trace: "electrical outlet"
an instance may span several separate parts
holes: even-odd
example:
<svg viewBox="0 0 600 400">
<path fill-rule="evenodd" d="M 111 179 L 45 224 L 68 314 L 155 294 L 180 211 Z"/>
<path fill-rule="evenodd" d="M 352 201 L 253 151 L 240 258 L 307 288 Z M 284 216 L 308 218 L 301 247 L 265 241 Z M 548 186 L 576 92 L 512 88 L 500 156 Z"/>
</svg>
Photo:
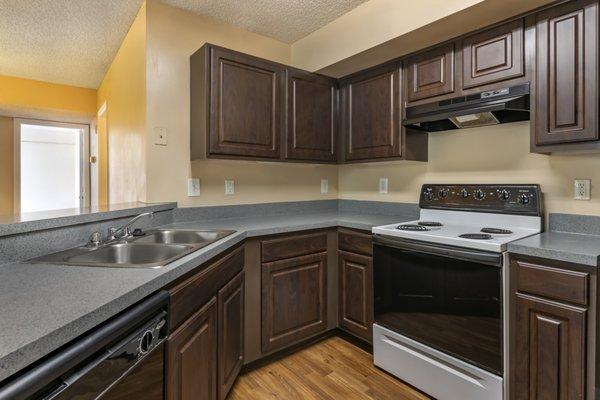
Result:
<svg viewBox="0 0 600 400">
<path fill-rule="evenodd" d="M 328 192 L 328 179 L 321 179 L 321 194 L 327 194 Z"/>
<path fill-rule="evenodd" d="M 232 180 L 225 180 L 225 194 L 228 195 L 234 195 L 235 191 L 234 185 L 234 181 Z"/>
<path fill-rule="evenodd" d="M 197 178 L 189 178 L 188 181 L 188 196 L 191 197 L 195 197 L 200 196 L 200 180 Z"/>
<path fill-rule="evenodd" d="M 579 200 L 591 200 L 591 179 L 574 179 L 574 199 Z"/>
<path fill-rule="evenodd" d="M 167 129 L 163 127 L 155 127 L 154 130 L 154 144 L 157 145 L 166 146 L 168 142 L 168 136 Z"/>
<path fill-rule="evenodd" d="M 387 194 L 388 192 L 388 178 L 383 177 L 379 179 L 379 193 L 382 194 Z"/>
</svg>

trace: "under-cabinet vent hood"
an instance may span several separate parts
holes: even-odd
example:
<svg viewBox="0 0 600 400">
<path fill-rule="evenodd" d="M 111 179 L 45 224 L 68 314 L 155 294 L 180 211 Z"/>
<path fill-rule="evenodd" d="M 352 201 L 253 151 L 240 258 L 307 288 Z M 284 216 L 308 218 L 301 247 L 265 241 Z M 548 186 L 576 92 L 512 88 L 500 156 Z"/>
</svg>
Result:
<svg viewBox="0 0 600 400">
<path fill-rule="evenodd" d="M 410 107 L 406 107 L 406 117 L 402 123 L 407 127 L 432 132 L 490 125 L 527 120 L 530 118 L 530 106 L 529 83 L 521 85 L 478 93 Z"/>
</svg>

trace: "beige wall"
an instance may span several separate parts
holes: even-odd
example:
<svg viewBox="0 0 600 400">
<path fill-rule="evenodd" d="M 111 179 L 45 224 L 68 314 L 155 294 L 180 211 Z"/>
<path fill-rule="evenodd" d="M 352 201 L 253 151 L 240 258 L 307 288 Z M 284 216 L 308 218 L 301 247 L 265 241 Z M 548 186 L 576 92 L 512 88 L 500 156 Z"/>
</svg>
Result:
<svg viewBox="0 0 600 400">
<path fill-rule="evenodd" d="M 593 183 L 600 182 L 600 155 L 555 155 L 549 156 L 529 153 L 529 121 L 488 127 L 433 133 L 429 137 L 429 163 L 405 162 L 377 163 L 340 166 L 339 189 L 340 198 L 384 201 L 417 202 L 420 187 L 424 183 L 540 183 L 544 192 L 546 211 L 600 215 L 600 196 L 592 190 L 592 201 L 573 201 L 573 178 L 591 178 Z M 389 177 L 389 194 L 385 195 L 376 193 L 379 177 Z"/>
<path fill-rule="evenodd" d="M 106 101 L 107 109 L 108 147 L 108 169 L 109 203 L 116 203 L 134 201 L 146 201 L 146 163 L 145 158 L 146 124 L 146 8 L 145 3 L 141 8 L 98 90 L 97 106 L 98 110 Z"/>
<path fill-rule="evenodd" d="M 0 215 L 8 215 L 13 214 L 13 143 L 14 139 L 13 128 L 14 123 L 13 118 L 0 116 Z"/>
<path fill-rule="evenodd" d="M 147 90 L 148 97 L 147 110 L 148 141 L 146 145 L 147 161 L 147 201 L 178 201 L 182 206 L 300 200 L 327 198 L 337 198 L 337 166 L 316 166 L 312 165 L 218 160 L 197 161 L 190 163 L 190 143 L 189 56 L 207 42 L 288 64 L 290 60 L 290 45 L 256 34 L 248 32 L 214 20 L 165 5 L 155 1 L 148 1 L 147 6 L 148 29 Z M 187 197 L 187 177 L 201 178 L 201 197 Z M 168 129 L 168 146 L 153 145 L 153 127 L 163 127 Z M 224 179 L 233 179 L 236 184 L 236 195 L 224 196 Z M 320 178 L 329 178 L 330 190 L 328 195 L 320 195 Z"/>
</svg>

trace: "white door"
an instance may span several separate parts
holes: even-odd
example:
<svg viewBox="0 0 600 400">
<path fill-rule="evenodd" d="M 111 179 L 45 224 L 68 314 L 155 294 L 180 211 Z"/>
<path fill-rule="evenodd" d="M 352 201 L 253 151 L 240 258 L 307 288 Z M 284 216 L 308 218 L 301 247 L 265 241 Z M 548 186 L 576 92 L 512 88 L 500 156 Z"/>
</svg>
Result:
<svg viewBox="0 0 600 400">
<path fill-rule="evenodd" d="M 89 205 L 89 169 L 88 165 L 89 139 L 89 127 L 85 125 L 80 125 L 30 120 L 16 120 L 15 158 L 18 176 L 15 180 L 18 185 L 19 204 L 21 213 L 62 209 L 81 208 Z"/>
</svg>

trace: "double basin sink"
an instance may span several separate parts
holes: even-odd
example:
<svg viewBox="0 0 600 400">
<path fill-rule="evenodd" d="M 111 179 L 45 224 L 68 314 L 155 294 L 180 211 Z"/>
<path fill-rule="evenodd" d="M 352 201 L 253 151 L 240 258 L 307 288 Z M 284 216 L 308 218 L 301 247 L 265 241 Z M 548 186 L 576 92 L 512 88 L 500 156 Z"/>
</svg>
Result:
<svg viewBox="0 0 600 400">
<path fill-rule="evenodd" d="M 44 256 L 31 260 L 33 262 L 65 265 L 132 268 L 160 268 L 184 256 L 209 245 L 235 232 L 230 230 L 186 230 L 160 229 L 158 230 L 150 231 L 143 236 L 126 238 L 121 240 L 112 242 L 96 247 L 80 247 Z"/>
</svg>

